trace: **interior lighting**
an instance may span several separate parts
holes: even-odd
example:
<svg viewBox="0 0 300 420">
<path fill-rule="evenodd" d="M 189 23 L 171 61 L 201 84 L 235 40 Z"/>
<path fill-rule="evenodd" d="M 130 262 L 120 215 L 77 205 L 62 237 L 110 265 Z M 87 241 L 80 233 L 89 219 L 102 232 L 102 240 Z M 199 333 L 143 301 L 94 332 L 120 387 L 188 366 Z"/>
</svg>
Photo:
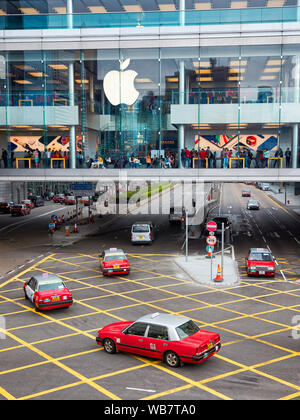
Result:
<svg viewBox="0 0 300 420">
<path fill-rule="evenodd" d="M 88 6 L 88 8 L 92 14 L 93 13 L 98 14 L 103 13 L 107 13 L 107 11 L 104 6 Z"/>
<path fill-rule="evenodd" d="M 209 2 L 198 2 L 194 4 L 195 11 L 196 10 L 207 10 L 211 9 L 211 3 Z"/>
<path fill-rule="evenodd" d="M 24 14 L 31 15 L 40 14 L 39 11 L 34 8 L 19 8 L 19 9 L 23 15 Z"/>
</svg>

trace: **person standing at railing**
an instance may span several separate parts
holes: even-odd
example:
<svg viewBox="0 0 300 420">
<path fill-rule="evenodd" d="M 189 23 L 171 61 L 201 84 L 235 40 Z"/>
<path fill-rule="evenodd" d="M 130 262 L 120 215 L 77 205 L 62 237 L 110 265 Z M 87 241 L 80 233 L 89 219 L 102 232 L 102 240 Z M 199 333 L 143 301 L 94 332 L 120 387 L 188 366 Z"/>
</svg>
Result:
<svg viewBox="0 0 300 420">
<path fill-rule="evenodd" d="M 290 168 L 291 164 L 291 152 L 289 148 L 288 147 L 285 153 L 286 163 L 286 168 Z"/>
<path fill-rule="evenodd" d="M 9 167 L 8 166 L 8 155 L 6 149 L 2 148 L 2 156 L 1 156 L 3 161 L 4 167 L 5 168 Z"/>
<path fill-rule="evenodd" d="M 276 160 L 275 158 L 274 167 L 274 169 L 277 165 L 281 166 L 279 164 L 281 159 L 279 159 L 283 157 L 283 152 L 281 148 L 279 147 L 276 151 L 274 157 L 278 158 Z"/>
</svg>

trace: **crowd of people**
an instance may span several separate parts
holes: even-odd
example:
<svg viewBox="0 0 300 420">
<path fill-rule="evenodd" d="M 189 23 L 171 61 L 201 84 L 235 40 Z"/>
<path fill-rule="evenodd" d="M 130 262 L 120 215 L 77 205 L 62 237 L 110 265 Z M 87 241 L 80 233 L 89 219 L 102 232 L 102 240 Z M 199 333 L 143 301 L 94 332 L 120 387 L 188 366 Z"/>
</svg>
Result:
<svg viewBox="0 0 300 420">
<path fill-rule="evenodd" d="M 292 163 L 292 153 L 289 147 L 285 152 L 279 147 L 275 152 L 261 149 L 254 151 L 248 148 L 241 148 L 237 150 L 224 148 L 220 151 L 212 151 L 209 146 L 206 149 L 202 148 L 198 150 L 185 148 L 180 151 L 181 166 L 185 168 L 220 168 L 237 167 L 254 168 L 281 167 L 281 162 L 286 168 L 290 168 Z M 129 157 L 124 155 L 117 158 L 108 155 L 103 157 L 97 153 L 94 158 L 87 155 L 85 158 L 81 151 L 77 151 L 76 156 L 76 168 L 127 168 L 131 169 L 136 168 L 179 168 L 178 153 L 171 151 L 167 151 L 160 156 L 156 154 L 150 153 L 143 156 L 132 154 Z M 43 153 L 37 149 L 32 151 L 25 151 L 24 156 L 24 167 L 39 168 L 70 168 L 70 153 L 53 150 L 48 150 Z M 1 161 L 1 167 L 8 168 L 9 162 L 9 155 L 6 149 L 2 148 Z M 14 153 L 11 152 L 10 159 L 11 163 L 11 167 L 14 167 Z M 28 164 L 30 159 L 31 165 Z"/>
<path fill-rule="evenodd" d="M 211 150 L 209 146 L 206 149 L 202 147 L 199 151 L 194 149 L 190 150 L 186 148 L 181 150 L 181 156 L 182 166 L 186 168 L 196 167 L 197 168 L 214 168 L 243 167 L 248 168 L 252 167 L 257 168 L 276 167 L 280 167 L 281 165 L 280 159 L 285 159 L 285 168 L 291 168 L 292 154 L 290 148 L 286 149 L 285 154 L 280 147 L 274 152 L 264 149 L 258 149 L 255 151 L 250 150 L 252 149 L 242 147 L 236 150 L 224 148 L 219 152 Z M 235 164 L 231 165 L 231 159 L 235 160 Z"/>
</svg>

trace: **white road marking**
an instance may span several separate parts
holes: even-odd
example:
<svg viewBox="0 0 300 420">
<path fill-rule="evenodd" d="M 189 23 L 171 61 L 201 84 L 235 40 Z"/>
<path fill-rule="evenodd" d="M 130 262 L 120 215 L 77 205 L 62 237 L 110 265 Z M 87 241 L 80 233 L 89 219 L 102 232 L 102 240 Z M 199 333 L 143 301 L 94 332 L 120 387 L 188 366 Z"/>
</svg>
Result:
<svg viewBox="0 0 300 420">
<path fill-rule="evenodd" d="M 139 391 L 144 392 L 154 393 L 157 391 L 153 390 L 142 389 L 138 388 L 126 387 L 126 389 L 131 390 Z"/>
<path fill-rule="evenodd" d="M 279 271 L 281 272 L 283 279 L 284 277 L 285 282 L 287 280 L 282 270 Z"/>
</svg>

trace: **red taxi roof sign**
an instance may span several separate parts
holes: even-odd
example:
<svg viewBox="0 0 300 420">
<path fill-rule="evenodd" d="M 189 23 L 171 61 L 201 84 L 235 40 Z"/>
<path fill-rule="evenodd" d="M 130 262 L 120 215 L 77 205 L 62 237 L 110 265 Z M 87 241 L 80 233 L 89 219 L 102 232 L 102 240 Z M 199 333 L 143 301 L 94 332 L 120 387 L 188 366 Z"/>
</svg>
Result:
<svg viewBox="0 0 300 420">
<path fill-rule="evenodd" d="M 217 223 L 213 221 L 209 221 L 211 222 L 208 222 L 206 226 L 207 230 L 212 232 L 216 230 L 217 228 Z"/>
</svg>

